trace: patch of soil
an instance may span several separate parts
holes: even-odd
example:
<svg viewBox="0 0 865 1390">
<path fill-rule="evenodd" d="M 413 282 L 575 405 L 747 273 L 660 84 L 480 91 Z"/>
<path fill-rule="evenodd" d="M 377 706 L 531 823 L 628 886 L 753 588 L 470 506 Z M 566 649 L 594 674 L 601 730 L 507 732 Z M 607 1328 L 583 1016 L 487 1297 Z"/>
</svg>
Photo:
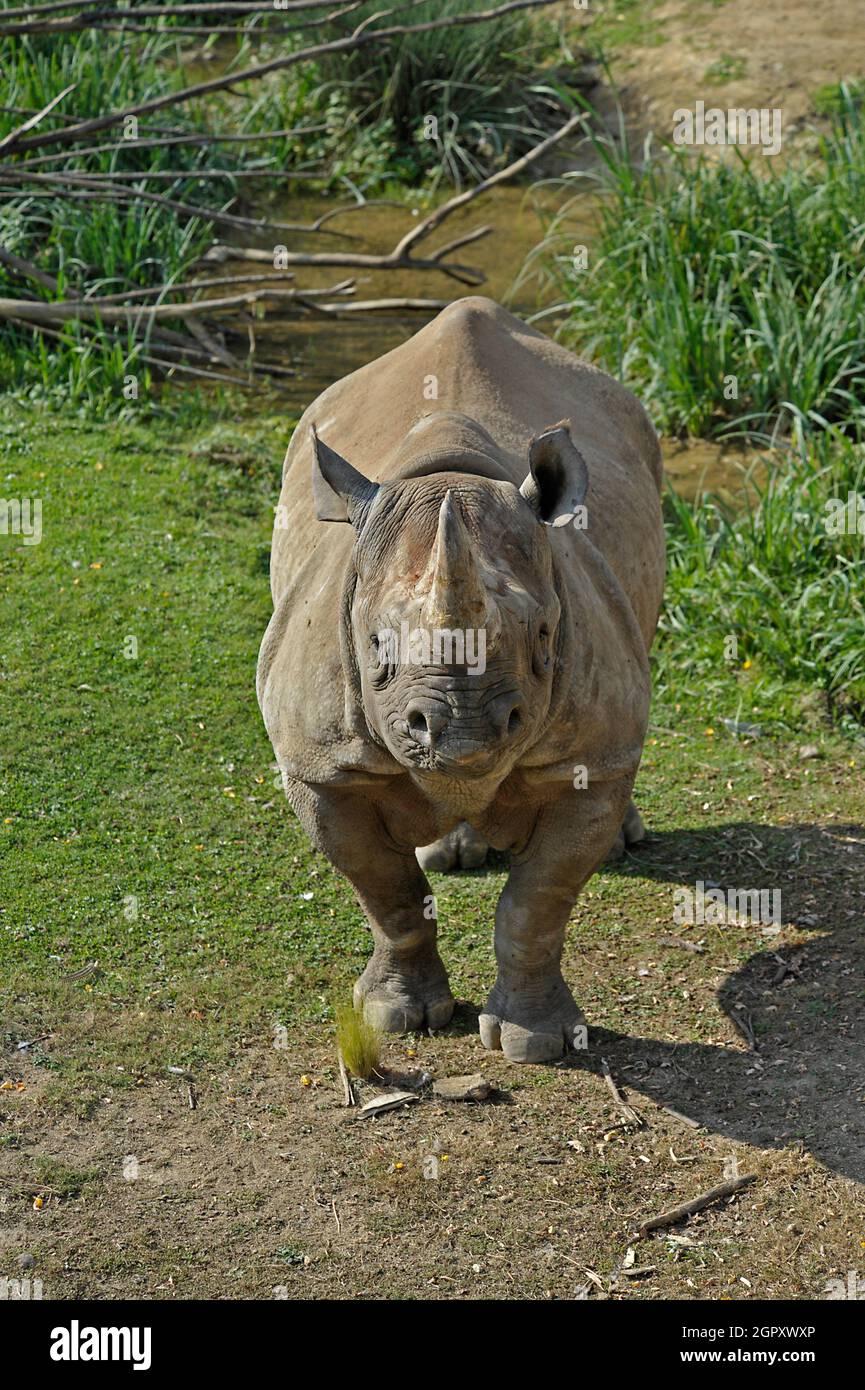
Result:
<svg viewBox="0 0 865 1390">
<path fill-rule="evenodd" d="M 845 0 L 825 0 L 817 6 L 809 0 L 788 0 L 757 4 L 752 0 L 725 0 L 719 5 L 671 0 L 655 8 L 652 41 L 644 46 L 624 48 L 613 59 L 614 76 L 624 85 L 627 105 L 649 127 L 668 140 L 672 136 L 672 113 L 679 107 L 693 108 L 696 99 L 703 99 L 707 106 L 781 108 L 783 132 L 789 134 L 815 111 L 814 94 L 825 85 L 865 76 L 865 25 L 860 7 Z"/>
</svg>

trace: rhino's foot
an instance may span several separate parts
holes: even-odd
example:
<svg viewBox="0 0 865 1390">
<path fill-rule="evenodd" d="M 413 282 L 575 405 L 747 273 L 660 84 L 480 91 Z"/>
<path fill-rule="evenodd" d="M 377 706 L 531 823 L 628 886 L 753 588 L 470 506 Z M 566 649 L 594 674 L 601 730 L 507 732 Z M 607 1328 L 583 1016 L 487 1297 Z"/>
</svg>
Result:
<svg viewBox="0 0 865 1390">
<path fill-rule="evenodd" d="M 479 1021 L 481 1039 L 486 1049 L 502 1051 L 508 1060 L 524 1063 L 539 1063 L 559 1060 L 568 1050 L 577 1050 L 585 1046 L 585 1019 L 560 974 L 556 974 L 540 986 L 536 982 L 528 989 L 506 984 L 499 979 L 491 992 Z"/>
<path fill-rule="evenodd" d="M 457 869 L 473 869 L 481 867 L 486 859 L 488 844 L 467 822 L 462 822 L 450 832 L 437 841 L 416 850 L 416 856 L 421 867 L 426 872 L 447 872 Z"/>
<path fill-rule="evenodd" d="M 624 819 L 616 840 L 607 855 L 604 862 L 613 862 L 621 858 L 629 845 L 638 843 L 646 838 L 646 830 L 639 812 L 632 800 L 626 812 Z"/>
<path fill-rule="evenodd" d="M 433 946 L 432 951 L 411 959 L 401 958 L 377 948 L 354 988 L 355 1007 L 363 1007 L 365 1019 L 383 1032 L 409 1032 L 427 1028 L 433 1030 L 441 1029 L 450 1021 L 455 1007 L 444 966 Z"/>
</svg>

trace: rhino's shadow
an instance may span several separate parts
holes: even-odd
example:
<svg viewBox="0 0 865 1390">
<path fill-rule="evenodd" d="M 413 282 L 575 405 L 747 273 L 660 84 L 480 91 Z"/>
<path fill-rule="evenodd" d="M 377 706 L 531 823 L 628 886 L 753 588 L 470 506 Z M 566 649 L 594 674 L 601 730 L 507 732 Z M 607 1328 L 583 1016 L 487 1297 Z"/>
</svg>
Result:
<svg viewBox="0 0 865 1390">
<path fill-rule="evenodd" d="M 623 1083 L 721 1134 L 763 1147 L 782 1147 L 800 1141 L 831 1168 L 861 1181 L 865 1178 L 865 996 L 863 985 L 865 897 L 865 827 L 847 824 L 828 827 L 812 824 L 779 827 L 733 822 L 691 832 L 657 835 L 603 872 L 614 875 L 637 875 L 692 887 L 699 880 L 726 888 L 781 888 L 783 920 L 810 934 L 802 946 L 777 948 L 760 936 L 761 949 L 721 982 L 716 995 L 723 1013 L 754 1034 L 756 1049 L 744 1050 L 698 1043 L 672 1043 L 594 1030 L 588 1056 L 592 1070 L 602 1052 Z M 671 921 L 671 936 L 702 937 L 699 925 L 683 933 Z"/>
<path fill-rule="evenodd" d="M 602 871 L 605 876 L 640 876 L 693 888 L 698 880 L 726 888 L 781 888 L 783 921 L 798 926 L 806 940 L 796 947 L 774 945 L 755 922 L 752 929 L 761 948 L 718 985 L 717 997 L 721 1010 L 755 1039 L 752 1048 L 665 1041 L 590 1028 L 588 1052 L 574 1057 L 569 1064 L 598 1072 L 604 1056 L 619 1083 L 730 1138 L 769 1149 L 802 1143 L 832 1170 L 865 1182 L 865 899 L 865 826 L 800 824 L 782 827 L 735 823 L 654 836 Z M 671 920 L 668 937 L 708 942 L 699 963 L 710 962 L 718 930 L 694 926 L 684 931 Z M 680 950 L 684 974 L 692 956 Z"/>
</svg>

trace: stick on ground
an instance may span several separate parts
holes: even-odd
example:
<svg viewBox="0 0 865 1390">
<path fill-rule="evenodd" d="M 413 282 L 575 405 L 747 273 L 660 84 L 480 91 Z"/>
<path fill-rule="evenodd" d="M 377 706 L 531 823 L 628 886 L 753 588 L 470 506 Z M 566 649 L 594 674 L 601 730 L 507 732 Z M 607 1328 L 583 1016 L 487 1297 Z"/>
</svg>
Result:
<svg viewBox="0 0 865 1390">
<path fill-rule="evenodd" d="M 640 1225 L 638 1234 L 641 1239 L 652 1231 L 676 1224 L 713 1203 L 734 1194 L 743 1187 L 750 1184 L 756 1180 L 756 1174 L 746 1174 L 729 1180 L 713 1188 L 690 1201 L 647 1220 Z"/>
</svg>

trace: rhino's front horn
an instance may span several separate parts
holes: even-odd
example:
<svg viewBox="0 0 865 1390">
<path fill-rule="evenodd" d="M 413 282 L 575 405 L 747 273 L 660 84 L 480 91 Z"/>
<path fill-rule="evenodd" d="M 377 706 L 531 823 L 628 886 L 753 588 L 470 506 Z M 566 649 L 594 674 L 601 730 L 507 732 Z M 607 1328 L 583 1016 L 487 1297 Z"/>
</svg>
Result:
<svg viewBox="0 0 865 1390">
<path fill-rule="evenodd" d="M 430 564 L 432 581 L 423 609 L 423 621 L 429 628 L 476 629 L 484 626 L 488 608 L 488 595 L 474 556 L 471 539 L 462 516 L 457 496 L 449 489 L 440 507 L 436 538 Z"/>
</svg>

